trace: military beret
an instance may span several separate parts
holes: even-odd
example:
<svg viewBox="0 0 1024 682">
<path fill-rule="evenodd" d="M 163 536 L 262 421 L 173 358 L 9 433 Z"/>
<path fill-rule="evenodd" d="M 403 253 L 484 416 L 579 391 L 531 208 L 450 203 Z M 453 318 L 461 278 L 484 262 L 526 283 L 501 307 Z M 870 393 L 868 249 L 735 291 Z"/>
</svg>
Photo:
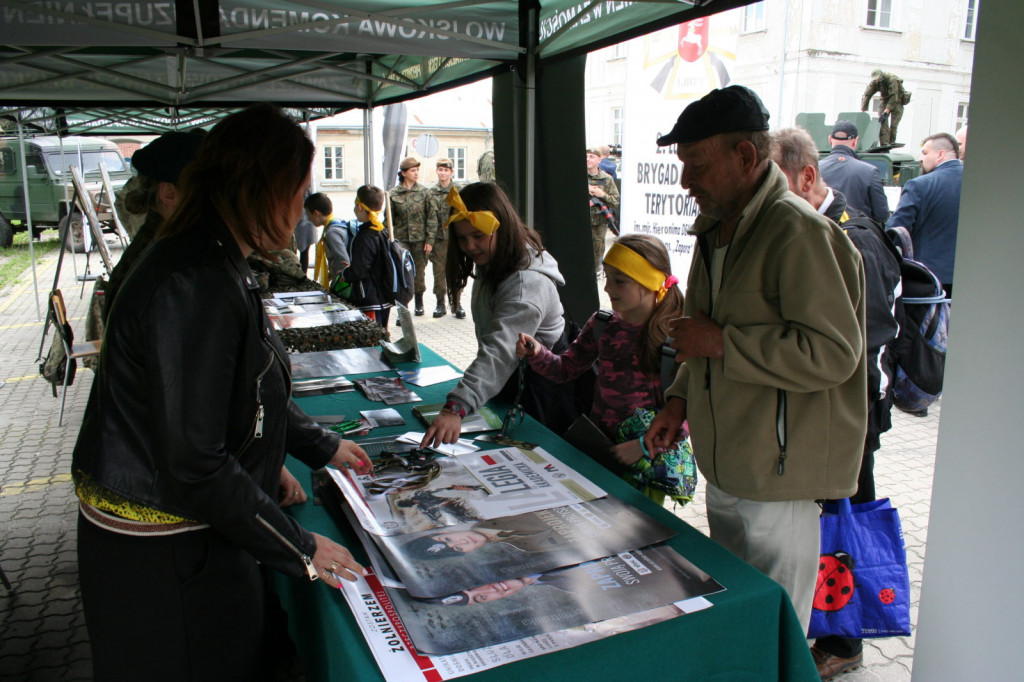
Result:
<svg viewBox="0 0 1024 682">
<path fill-rule="evenodd" d="M 446 167 L 450 169 L 454 169 L 454 164 L 452 160 L 448 158 L 440 158 L 436 163 L 436 167 L 440 168 L 441 167 Z"/>
<path fill-rule="evenodd" d="M 401 161 L 400 166 L 400 170 L 403 171 L 418 167 L 422 164 L 422 163 L 413 157 L 407 157 Z"/>
<path fill-rule="evenodd" d="M 132 164 L 140 174 L 160 182 L 177 183 L 181 172 L 195 157 L 205 136 L 205 131 L 199 130 L 194 132 L 170 132 L 162 135 L 134 153 L 131 159 Z"/>
<path fill-rule="evenodd" d="M 740 131 L 768 130 L 769 113 L 756 93 L 744 86 L 735 85 L 713 90 L 699 100 L 688 105 L 680 115 L 671 132 L 657 139 L 658 146 L 665 146 L 675 143 L 685 144 L 699 141 L 719 134 Z"/>
</svg>

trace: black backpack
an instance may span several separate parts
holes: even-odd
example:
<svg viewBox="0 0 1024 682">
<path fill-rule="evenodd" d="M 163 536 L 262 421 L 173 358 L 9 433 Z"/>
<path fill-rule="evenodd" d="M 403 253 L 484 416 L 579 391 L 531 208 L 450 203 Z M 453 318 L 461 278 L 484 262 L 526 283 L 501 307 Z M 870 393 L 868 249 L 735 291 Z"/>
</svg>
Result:
<svg viewBox="0 0 1024 682">
<path fill-rule="evenodd" d="M 900 324 L 900 332 L 890 346 L 896 366 L 893 389 L 894 403 L 900 408 L 911 411 L 924 411 L 942 392 L 949 317 L 949 301 L 937 276 L 924 264 L 913 259 L 913 248 L 909 232 L 903 227 L 887 228 L 886 233 L 900 254 L 900 267 L 902 283 L 902 315 L 896 317 Z"/>
</svg>

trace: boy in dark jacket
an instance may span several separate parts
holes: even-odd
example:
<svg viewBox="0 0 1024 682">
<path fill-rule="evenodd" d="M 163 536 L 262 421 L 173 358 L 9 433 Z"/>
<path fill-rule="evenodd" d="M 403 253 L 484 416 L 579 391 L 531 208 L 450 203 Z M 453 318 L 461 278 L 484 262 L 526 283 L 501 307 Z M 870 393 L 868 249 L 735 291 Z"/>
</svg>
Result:
<svg viewBox="0 0 1024 682">
<path fill-rule="evenodd" d="M 343 280 L 351 286 L 349 302 L 377 321 L 386 331 L 391 307 L 394 303 L 392 282 L 394 274 L 389 251 L 389 239 L 379 215 L 384 203 L 384 193 L 380 188 L 370 185 L 363 185 L 356 191 L 355 214 L 360 224 L 351 246 L 350 263 L 342 274 Z"/>
</svg>

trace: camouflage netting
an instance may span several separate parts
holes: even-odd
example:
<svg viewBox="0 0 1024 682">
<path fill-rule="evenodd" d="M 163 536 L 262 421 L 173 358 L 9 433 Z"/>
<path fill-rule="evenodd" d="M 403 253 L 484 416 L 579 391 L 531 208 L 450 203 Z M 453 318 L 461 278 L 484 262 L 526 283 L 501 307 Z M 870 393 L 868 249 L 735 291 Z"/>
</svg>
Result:
<svg viewBox="0 0 1024 682">
<path fill-rule="evenodd" d="M 364 319 L 356 322 L 348 322 L 317 327 L 278 330 L 278 335 L 288 352 L 313 352 L 374 346 L 389 337 L 375 321 Z M 333 301 L 346 309 L 354 309 L 332 292 L 328 292 L 315 281 L 305 276 L 294 253 L 287 250 L 271 252 L 280 259 L 277 263 L 268 261 L 255 254 L 249 257 L 249 264 L 260 286 L 261 296 L 267 297 L 278 292 L 307 291 L 330 294 Z"/>
</svg>

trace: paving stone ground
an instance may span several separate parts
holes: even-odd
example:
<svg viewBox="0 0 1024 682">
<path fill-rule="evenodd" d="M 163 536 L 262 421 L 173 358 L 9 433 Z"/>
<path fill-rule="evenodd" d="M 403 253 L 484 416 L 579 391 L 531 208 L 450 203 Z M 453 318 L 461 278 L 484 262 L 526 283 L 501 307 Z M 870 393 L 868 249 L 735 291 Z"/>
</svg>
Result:
<svg viewBox="0 0 1024 682">
<path fill-rule="evenodd" d="M 57 426 L 59 403 L 38 373 L 38 356 L 45 315 L 45 297 L 53 282 L 58 257 L 53 253 L 42 260 L 37 269 L 41 317 L 38 313 L 30 272 L 19 282 L 0 291 L 0 496 L 0 564 L 14 586 L 14 593 L 0 589 L 0 681 L 86 681 L 92 679 L 90 654 L 77 583 L 75 526 L 77 510 L 70 477 L 71 454 L 94 375 L 81 367 L 68 393 L 63 426 Z M 889 496 L 900 511 L 907 545 L 913 597 L 912 621 L 916 626 L 931 495 L 931 483 L 940 410 L 937 405 L 925 419 L 893 411 L 894 428 L 882 438 L 882 448 L 876 455 L 875 477 L 879 496 Z M 465 368 L 476 354 L 472 319 L 456 320 L 452 314 L 432 319 L 433 297 L 427 294 L 427 316 L 415 318 L 418 339 L 460 368 Z M 843 682 L 908 682 L 911 677 L 914 636 L 869 641 L 865 648 L 865 666 L 842 677 Z M 91 284 L 87 283 L 83 297 L 70 254 L 64 260 L 60 280 L 73 330 L 82 337 Z M 674 513 L 707 534 L 703 483 L 694 502 Z M 85 271 L 85 255 L 73 257 L 78 275 Z M 93 273 L 101 270 L 95 253 L 90 261 Z"/>
</svg>

